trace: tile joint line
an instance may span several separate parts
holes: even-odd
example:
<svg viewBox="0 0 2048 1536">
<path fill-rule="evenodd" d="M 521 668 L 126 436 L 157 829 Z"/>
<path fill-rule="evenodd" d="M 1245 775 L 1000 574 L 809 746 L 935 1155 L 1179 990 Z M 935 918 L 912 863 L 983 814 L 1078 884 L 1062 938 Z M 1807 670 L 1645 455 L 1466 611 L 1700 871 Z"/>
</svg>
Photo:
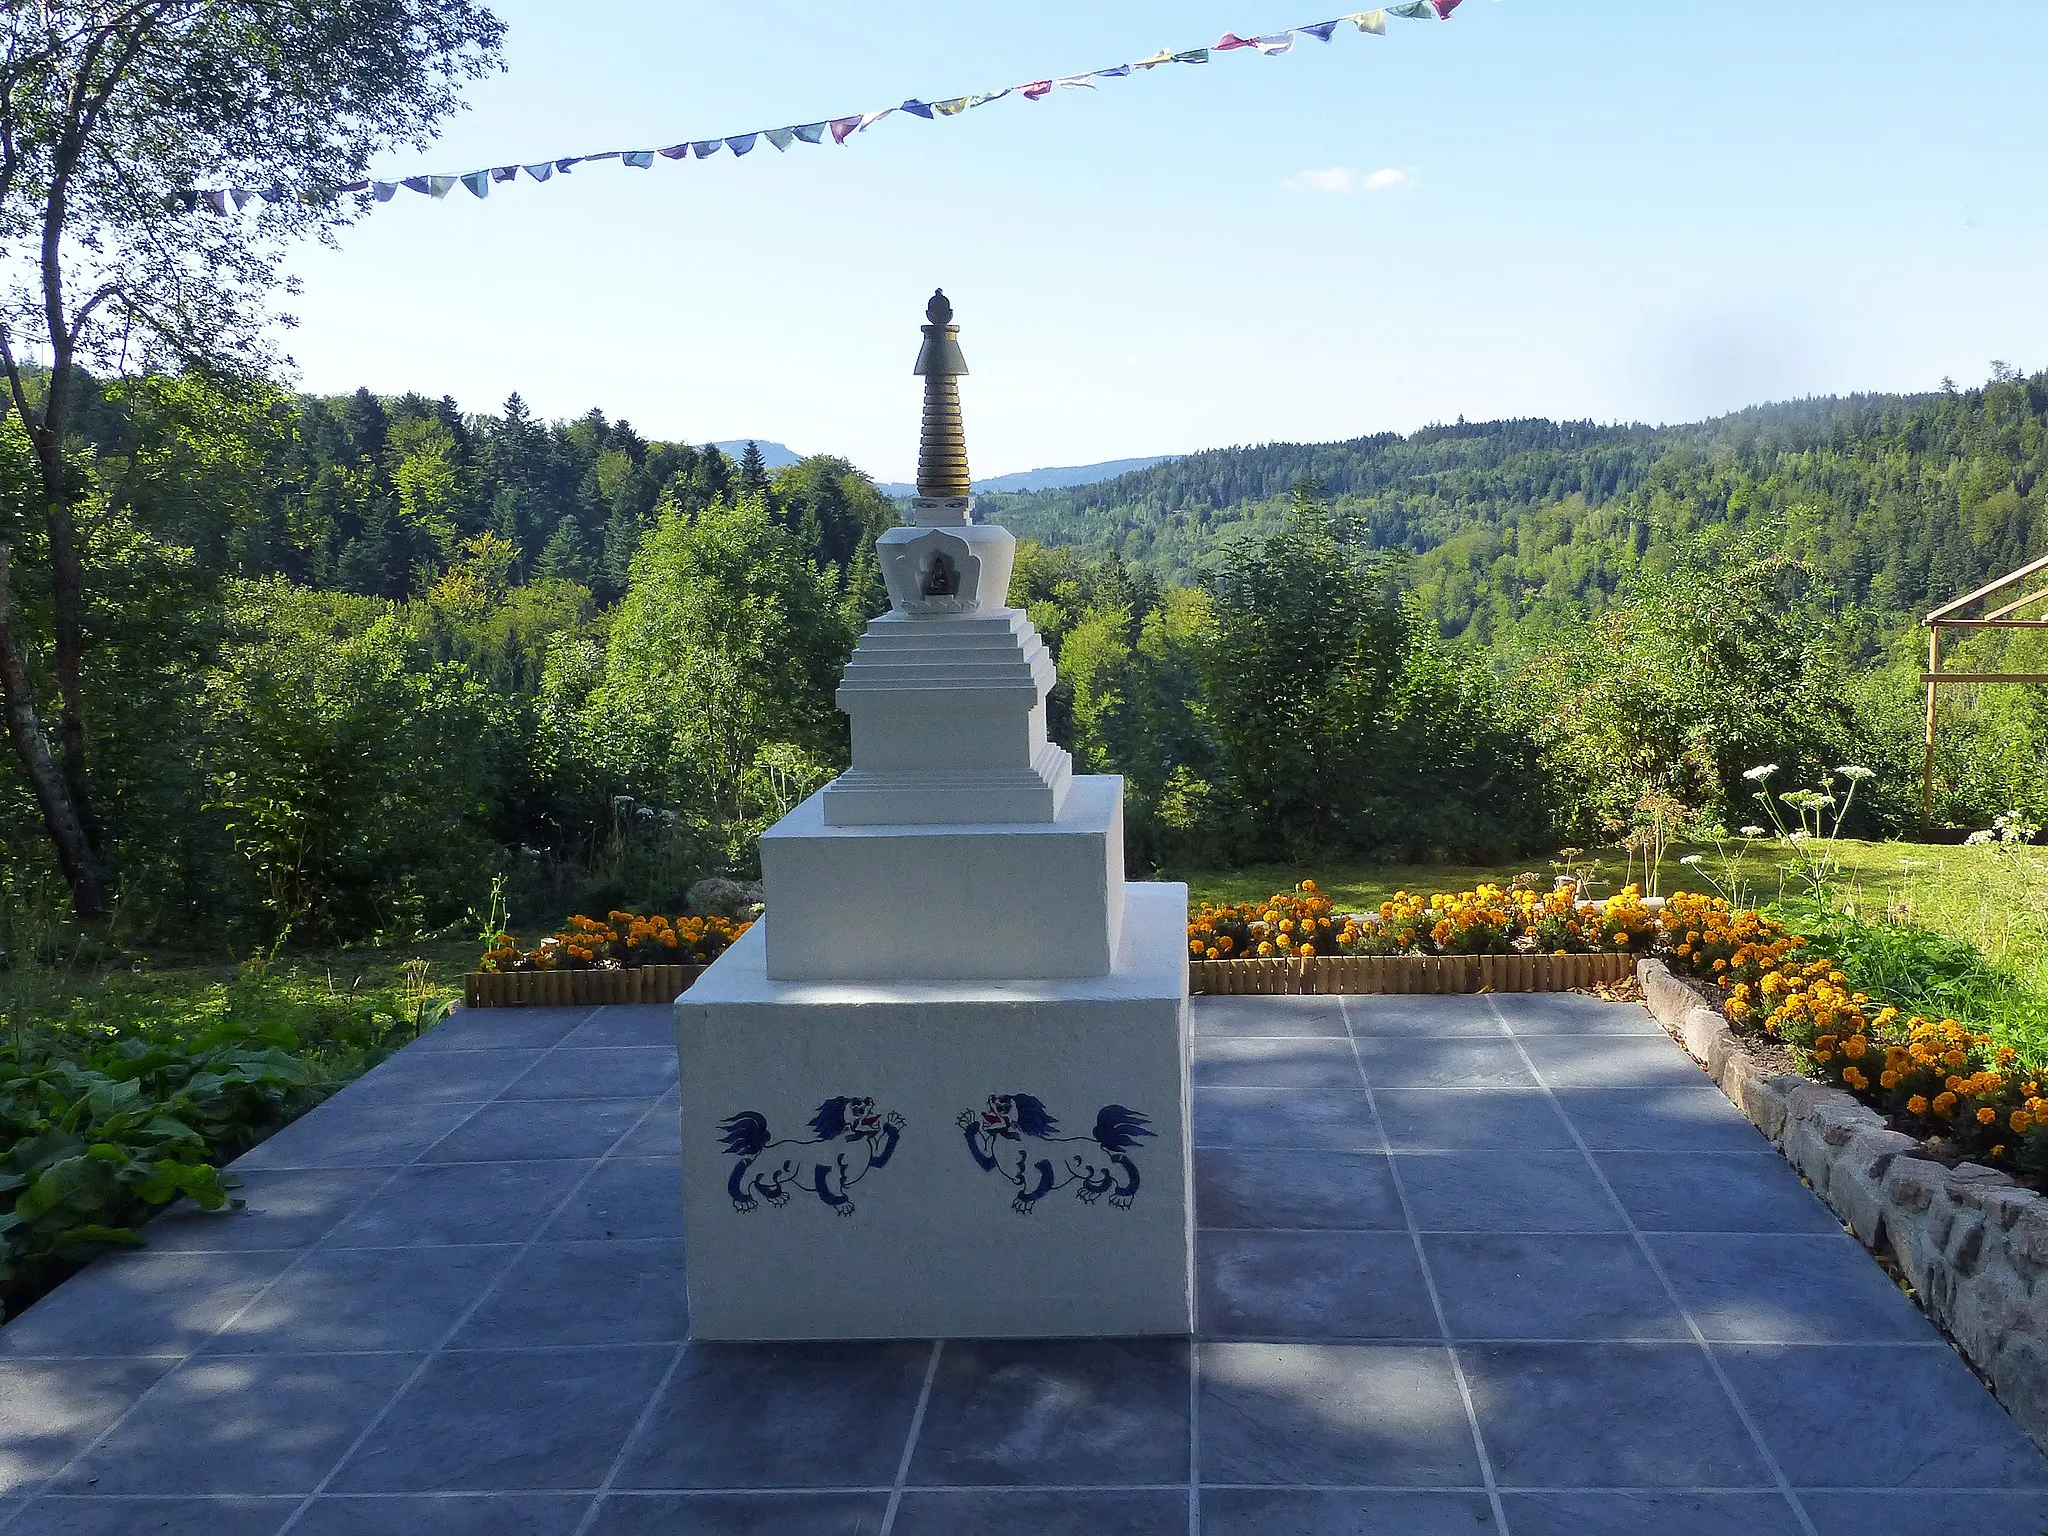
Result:
<svg viewBox="0 0 2048 1536">
<path fill-rule="evenodd" d="M 891 1536 L 925 1419 L 945 1341 L 941 1338 L 933 1341 L 919 1396 L 907 1434 L 883 1518 L 877 1536 Z"/>
</svg>

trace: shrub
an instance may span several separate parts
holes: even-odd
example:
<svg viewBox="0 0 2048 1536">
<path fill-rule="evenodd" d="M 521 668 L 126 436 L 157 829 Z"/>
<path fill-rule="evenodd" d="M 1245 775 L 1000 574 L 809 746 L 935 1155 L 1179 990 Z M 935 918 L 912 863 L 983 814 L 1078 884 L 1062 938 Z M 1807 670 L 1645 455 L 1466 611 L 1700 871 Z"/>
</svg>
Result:
<svg viewBox="0 0 2048 1536">
<path fill-rule="evenodd" d="M 480 960 L 483 971 L 530 971 L 620 969 L 646 965 L 708 965 L 752 926 L 751 921 L 737 921 L 720 916 L 643 917 L 626 911 L 611 911 L 603 922 L 581 915 L 571 916 L 564 928 L 527 951 L 519 948 L 511 935 L 503 933 Z"/>
</svg>

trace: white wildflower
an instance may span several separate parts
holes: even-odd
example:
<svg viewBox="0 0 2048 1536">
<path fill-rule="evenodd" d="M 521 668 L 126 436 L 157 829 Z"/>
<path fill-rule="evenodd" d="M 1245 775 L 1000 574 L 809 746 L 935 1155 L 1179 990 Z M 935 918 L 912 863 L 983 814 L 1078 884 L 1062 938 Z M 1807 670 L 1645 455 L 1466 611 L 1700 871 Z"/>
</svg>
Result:
<svg viewBox="0 0 2048 1536">
<path fill-rule="evenodd" d="M 1773 763 L 1752 767 L 1743 773 L 1744 778 L 1760 784 L 1773 774 L 1778 771 L 1778 765 Z"/>
</svg>

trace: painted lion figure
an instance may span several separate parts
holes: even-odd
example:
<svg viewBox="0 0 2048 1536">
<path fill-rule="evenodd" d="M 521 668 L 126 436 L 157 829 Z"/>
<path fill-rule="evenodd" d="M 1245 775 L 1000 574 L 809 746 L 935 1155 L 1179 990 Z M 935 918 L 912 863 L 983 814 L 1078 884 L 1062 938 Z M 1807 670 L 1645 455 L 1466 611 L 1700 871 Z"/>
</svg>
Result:
<svg viewBox="0 0 2048 1536">
<path fill-rule="evenodd" d="M 997 1172 L 1018 1190 L 1011 1207 L 1019 1214 L 1029 1214 L 1040 1200 L 1056 1190 L 1072 1183 L 1081 1202 L 1091 1204 L 1106 1195 L 1114 1208 L 1129 1209 L 1141 1183 L 1138 1169 L 1130 1154 L 1142 1138 L 1153 1137 L 1147 1116 L 1119 1104 L 1103 1106 L 1090 1136 L 1061 1137 L 1058 1122 L 1039 1099 L 1029 1094 L 991 1094 L 982 1110 L 963 1110 L 955 1122 L 963 1130 L 969 1152 L 984 1171 Z"/>
<path fill-rule="evenodd" d="M 720 1130 L 723 1149 L 737 1159 L 728 1178 L 727 1190 L 737 1212 L 756 1210 L 759 1196 L 777 1208 L 787 1204 L 792 1190 L 811 1191 L 841 1216 L 850 1216 L 856 1208 L 846 1192 L 871 1170 L 885 1167 L 896 1150 L 905 1121 L 899 1113 L 879 1114 L 872 1098 L 844 1096 L 825 1100 L 809 1122 L 812 1139 L 771 1140 L 767 1119 L 756 1111 L 742 1111 L 721 1124 Z"/>
</svg>

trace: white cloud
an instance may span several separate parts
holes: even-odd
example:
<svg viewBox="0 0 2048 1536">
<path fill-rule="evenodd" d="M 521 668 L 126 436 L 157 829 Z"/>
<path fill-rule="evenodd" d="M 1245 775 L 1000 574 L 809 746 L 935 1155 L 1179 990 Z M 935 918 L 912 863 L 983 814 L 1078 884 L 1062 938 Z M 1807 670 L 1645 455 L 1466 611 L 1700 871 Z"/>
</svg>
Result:
<svg viewBox="0 0 2048 1536">
<path fill-rule="evenodd" d="M 1332 167 L 1324 169 L 1306 169 L 1288 178 L 1281 184 L 1287 189 L 1344 195 L 1411 190 L 1417 185 L 1414 173 L 1391 167 L 1365 172 L 1346 167 Z"/>
</svg>

